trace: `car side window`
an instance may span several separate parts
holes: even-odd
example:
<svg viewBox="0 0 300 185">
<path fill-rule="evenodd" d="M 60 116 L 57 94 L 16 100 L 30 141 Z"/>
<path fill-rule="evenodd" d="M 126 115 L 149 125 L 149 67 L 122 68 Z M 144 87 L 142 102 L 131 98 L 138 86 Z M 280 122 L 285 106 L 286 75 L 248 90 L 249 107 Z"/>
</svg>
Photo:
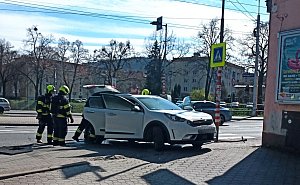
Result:
<svg viewBox="0 0 300 185">
<path fill-rule="evenodd" d="M 207 104 L 206 102 L 206 107 L 209 108 L 215 108 L 217 106 L 213 103 L 208 102 Z"/>
<path fill-rule="evenodd" d="M 196 103 L 193 105 L 194 110 L 195 109 L 201 109 L 202 107 L 200 102 Z"/>
<path fill-rule="evenodd" d="M 125 100 L 124 99 L 117 96 L 109 95 L 103 95 L 106 106 L 107 109 L 122 110 L 127 111 L 131 111 L 133 107 L 133 106 L 134 105 L 129 102 Z"/>
<path fill-rule="evenodd" d="M 103 97 L 90 97 L 89 102 L 89 107 L 94 108 L 102 109 L 104 108 L 104 104 L 102 98 Z"/>
</svg>

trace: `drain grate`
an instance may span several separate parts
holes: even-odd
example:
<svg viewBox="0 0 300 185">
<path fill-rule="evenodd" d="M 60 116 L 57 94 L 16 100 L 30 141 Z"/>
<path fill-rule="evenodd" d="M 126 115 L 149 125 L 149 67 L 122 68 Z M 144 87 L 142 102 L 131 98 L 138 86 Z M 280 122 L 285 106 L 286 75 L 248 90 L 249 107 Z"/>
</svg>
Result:
<svg viewBox="0 0 300 185">
<path fill-rule="evenodd" d="M 33 146 L 31 143 L 30 145 L 26 145 L 12 146 L 6 146 L 0 147 L 0 154 L 13 155 L 23 153 L 31 152 L 33 151 L 32 146 Z"/>
</svg>

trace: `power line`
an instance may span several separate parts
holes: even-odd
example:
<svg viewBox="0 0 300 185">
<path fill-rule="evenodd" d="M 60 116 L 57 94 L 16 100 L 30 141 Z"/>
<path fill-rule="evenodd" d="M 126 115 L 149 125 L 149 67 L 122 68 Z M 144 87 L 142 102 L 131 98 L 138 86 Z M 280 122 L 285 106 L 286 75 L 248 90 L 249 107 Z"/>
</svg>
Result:
<svg viewBox="0 0 300 185">
<path fill-rule="evenodd" d="M 248 12 L 249 15 L 245 14 L 242 10 L 239 9 L 239 7 L 238 7 L 234 4 L 234 2 L 230 1 L 231 4 L 234 5 L 237 9 L 240 10 L 245 16 L 248 17 L 249 19 L 253 21 L 256 19 L 243 7 L 246 10 L 246 12 Z M 250 18 L 249 15 L 251 16 Z M 252 18 L 251 18 L 252 17 Z"/>
<path fill-rule="evenodd" d="M 194 2 L 183 0 L 171 0 L 174 1 L 182 2 L 186 3 L 200 5 L 207 6 L 217 8 L 222 8 L 219 6 L 213 5 L 202 3 L 196 2 L 192 1 Z M 242 11 L 236 9 L 230 8 L 227 7 L 227 8 L 224 9 L 235 11 L 240 12 Z M 257 12 L 255 12 L 249 11 L 249 13 L 253 14 L 257 14 Z M 264 13 L 260 13 L 263 15 L 268 15 L 270 14 Z M 248 4 L 246 5 L 250 5 L 252 4 Z"/>
<path fill-rule="evenodd" d="M 10 1 L 15 3 L 2 3 L 12 5 L 29 8 L 41 9 L 39 10 L 24 10 L 10 9 L 0 8 L 0 10 L 11 11 L 27 12 L 36 13 L 62 14 L 66 14 L 84 16 L 94 17 L 120 21 L 130 22 L 132 23 L 145 24 L 149 25 L 149 20 L 139 19 L 135 17 L 137 16 L 123 16 L 117 15 L 103 14 L 90 12 L 82 11 L 75 10 L 57 7 L 46 6 L 38 5 L 35 4 L 30 6 L 30 5 L 19 4 L 15 4 L 16 2 L 21 3 L 17 1 Z M 186 29 L 189 29 L 198 30 L 202 28 L 197 26 L 184 25 L 180 24 L 168 23 L 170 27 Z M 140 18 L 144 18 L 146 17 L 142 17 Z M 55 10 L 52 9 L 55 8 Z"/>
</svg>

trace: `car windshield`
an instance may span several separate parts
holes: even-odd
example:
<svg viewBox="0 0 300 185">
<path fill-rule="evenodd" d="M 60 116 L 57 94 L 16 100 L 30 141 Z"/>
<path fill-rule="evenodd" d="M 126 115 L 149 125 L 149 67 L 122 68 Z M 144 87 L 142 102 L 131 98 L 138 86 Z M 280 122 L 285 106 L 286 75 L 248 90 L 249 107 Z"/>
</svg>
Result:
<svg viewBox="0 0 300 185">
<path fill-rule="evenodd" d="M 165 99 L 156 97 L 137 97 L 137 99 L 143 103 L 148 109 L 153 110 L 180 110 L 182 109 L 173 103 Z"/>
</svg>

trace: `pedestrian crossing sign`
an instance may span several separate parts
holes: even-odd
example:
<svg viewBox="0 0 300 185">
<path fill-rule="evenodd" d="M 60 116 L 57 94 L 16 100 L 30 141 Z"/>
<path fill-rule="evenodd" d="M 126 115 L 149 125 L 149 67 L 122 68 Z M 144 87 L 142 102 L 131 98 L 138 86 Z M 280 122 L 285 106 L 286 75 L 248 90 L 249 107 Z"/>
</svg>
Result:
<svg viewBox="0 0 300 185">
<path fill-rule="evenodd" d="M 211 53 L 210 66 L 211 68 L 216 67 L 223 67 L 225 65 L 226 49 L 226 44 L 224 41 L 223 43 L 215 44 L 214 43 L 211 47 Z"/>
</svg>

